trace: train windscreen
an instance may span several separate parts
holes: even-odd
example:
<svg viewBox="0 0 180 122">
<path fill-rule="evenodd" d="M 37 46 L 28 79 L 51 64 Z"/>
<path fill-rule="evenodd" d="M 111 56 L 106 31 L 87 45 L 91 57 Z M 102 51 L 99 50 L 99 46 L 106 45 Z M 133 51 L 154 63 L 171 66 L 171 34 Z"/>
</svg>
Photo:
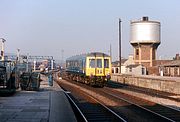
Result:
<svg viewBox="0 0 180 122">
<path fill-rule="evenodd" d="M 109 68 L 109 59 L 104 59 L 104 68 Z"/>
</svg>

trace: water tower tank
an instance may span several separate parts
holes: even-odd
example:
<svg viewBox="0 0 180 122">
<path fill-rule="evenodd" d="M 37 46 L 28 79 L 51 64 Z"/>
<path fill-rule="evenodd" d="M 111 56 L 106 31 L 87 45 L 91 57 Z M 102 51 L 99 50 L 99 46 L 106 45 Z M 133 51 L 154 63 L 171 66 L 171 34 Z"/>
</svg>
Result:
<svg viewBox="0 0 180 122">
<path fill-rule="evenodd" d="M 134 43 L 153 43 L 160 44 L 160 22 L 156 21 L 150 21 L 149 22 L 148 17 L 143 17 L 142 20 L 138 21 L 131 21 L 131 32 L 130 36 L 131 34 L 130 42 L 133 46 Z"/>
<path fill-rule="evenodd" d="M 156 63 L 156 55 L 157 49 L 161 41 L 160 38 L 160 22 L 156 21 L 149 21 L 148 17 L 143 17 L 142 20 L 137 21 L 133 21 L 130 23 L 131 29 L 131 35 L 130 42 L 133 47 L 134 51 L 134 62 L 137 64 L 141 64 L 147 67 L 151 67 L 155 65 Z"/>
</svg>

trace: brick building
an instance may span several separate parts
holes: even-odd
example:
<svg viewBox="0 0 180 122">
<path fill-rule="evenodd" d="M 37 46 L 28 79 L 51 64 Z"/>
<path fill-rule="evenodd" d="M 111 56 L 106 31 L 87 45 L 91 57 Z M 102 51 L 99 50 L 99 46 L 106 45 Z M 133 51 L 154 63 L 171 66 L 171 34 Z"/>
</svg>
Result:
<svg viewBox="0 0 180 122">
<path fill-rule="evenodd" d="M 159 67 L 159 74 L 162 76 L 167 76 L 176 77 L 180 77 L 180 60 L 173 60 L 169 62 L 159 66 L 158 69 Z"/>
</svg>

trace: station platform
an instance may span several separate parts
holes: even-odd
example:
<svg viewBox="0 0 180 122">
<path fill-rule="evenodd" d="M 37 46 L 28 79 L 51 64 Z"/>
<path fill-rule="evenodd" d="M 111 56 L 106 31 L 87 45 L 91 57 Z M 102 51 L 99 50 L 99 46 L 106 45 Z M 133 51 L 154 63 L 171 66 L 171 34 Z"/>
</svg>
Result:
<svg viewBox="0 0 180 122">
<path fill-rule="evenodd" d="M 56 82 L 53 82 L 53 86 L 49 86 L 47 80 L 45 81 L 41 81 L 40 90 L 38 91 L 25 91 L 17 90 L 17 91 L 14 95 L 6 97 L 0 97 L 0 122 L 75 122 L 77 121 L 69 102 L 62 89 L 58 86 Z"/>
</svg>

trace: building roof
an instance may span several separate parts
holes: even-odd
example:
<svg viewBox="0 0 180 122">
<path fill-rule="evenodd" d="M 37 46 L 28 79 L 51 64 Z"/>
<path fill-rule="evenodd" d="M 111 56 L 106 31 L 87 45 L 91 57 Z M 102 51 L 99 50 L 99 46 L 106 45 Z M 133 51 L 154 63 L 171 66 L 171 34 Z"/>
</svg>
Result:
<svg viewBox="0 0 180 122">
<path fill-rule="evenodd" d="M 132 64 L 125 67 L 128 68 L 135 68 L 139 66 L 143 66 L 139 64 Z"/>
<path fill-rule="evenodd" d="M 119 61 L 114 61 L 113 63 L 112 61 L 112 66 L 119 66 Z M 123 64 L 129 59 L 121 59 L 121 64 Z"/>
<path fill-rule="evenodd" d="M 167 66 L 165 67 L 170 66 L 180 66 L 180 60 L 175 60 L 171 61 L 162 65 L 159 66 Z"/>
</svg>

